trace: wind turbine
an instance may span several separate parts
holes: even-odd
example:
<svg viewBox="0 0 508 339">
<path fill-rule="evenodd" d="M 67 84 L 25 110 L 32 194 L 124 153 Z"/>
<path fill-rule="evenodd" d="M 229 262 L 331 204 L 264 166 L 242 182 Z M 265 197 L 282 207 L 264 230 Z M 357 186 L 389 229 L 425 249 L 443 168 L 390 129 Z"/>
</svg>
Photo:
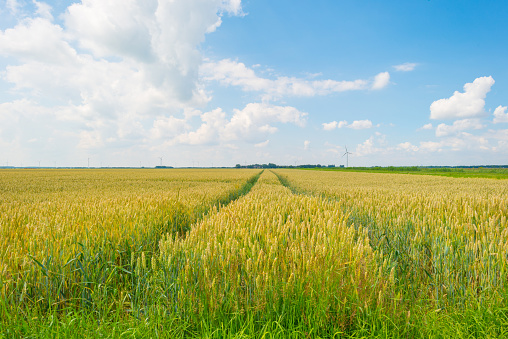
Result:
<svg viewBox="0 0 508 339">
<path fill-rule="evenodd" d="M 162 168 L 162 163 L 163 157 L 159 157 L 160 161 L 160 165 Z"/>
<path fill-rule="evenodd" d="M 346 167 L 348 167 L 348 158 L 349 154 L 353 154 L 350 152 L 348 152 L 347 147 L 346 145 L 345 147 L 346 151 L 343 155 L 343 156 L 341 157 L 346 156 L 347 164 L 346 162 Z"/>
</svg>

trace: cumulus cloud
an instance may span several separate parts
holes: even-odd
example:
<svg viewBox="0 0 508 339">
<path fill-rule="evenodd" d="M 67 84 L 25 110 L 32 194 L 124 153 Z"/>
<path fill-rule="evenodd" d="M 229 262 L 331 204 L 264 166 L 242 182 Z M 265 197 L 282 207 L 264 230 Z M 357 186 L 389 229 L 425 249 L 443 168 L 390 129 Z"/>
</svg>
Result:
<svg viewBox="0 0 508 339">
<path fill-rule="evenodd" d="M 499 152 L 508 153 L 508 129 L 503 129 L 505 130 L 489 131 L 491 135 L 492 138 L 497 141 L 497 145 L 492 148 L 494 152 Z"/>
<path fill-rule="evenodd" d="M 397 71 L 406 72 L 413 71 L 417 65 L 416 63 L 403 63 L 405 64 L 396 65 L 392 67 Z"/>
<path fill-rule="evenodd" d="M 181 119 L 171 116 L 169 117 L 160 117 L 155 120 L 153 124 L 150 135 L 154 139 L 172 139 L 177 136 L 187 131 L 190 127 L 190 126 L 185 119 Z"/>
<path fill-rule="evenodd" d="M 490 75 L 489 77 L 480 77 L 474 80 L 473 83 L 466 83 L 464 86 L 464 92 L 462 93 L 455 91 L 453 95 L 449 98 L 437 100 L 432 103 L 430 107 L 430 119 L 455 119 L 477 117 L 484 114 L 485 99 L 486 95 L 490 90 L 495 81 Z"/>
<path fill-rule="evenodd" d="M 398 150 L 409 151 L 413 152 L 417 152 L 419 149 L 419 147 L 414 145 L 409 142 L 404 142 L 406 143 L 400 143 L 397 147 Z"/>
<path fill-rule="evenodd" d="M 359 79 L 350 81 L 340 81 L 328 79 L 326 80 L 309 80 L 293 77 L 286 77 L 280 76 L 275 79 L 269 79 L 258 76 L 253 69 L 240 62 L 228 59 L 224 59 L 217 62 L 208 61 L 202 65 L 201 70 L 204 79 L 211 81 L 217 81 L 222 84 L 241 87 L 245 91 L 254 91 L 263 92 L 270 98 L 277 98 L 285 96 L 299 96 L 308 97 L 355 90 L 378 89 L 384 88 L 389 83 L 389 72 L 379 73 L 372 81 Z"/>
<path fill-rule="evenodd" d="M 219 140 L 224 130 L 226 123 L 226 115 L 220 107 L 212 111 L 208 112 L 201 115 L 202 124 L 197 130 L 182 134 L 177 137 L 176 140 L 179 143 L 189 144 L 193 145 L 208 144 L 217 143 Z"/>
<path fill-rule="evenodd" d="M 43 2 L 40 2 L 33 0 L 33 2 L 36 7 L 36 14 L 43 18 L 48 20 L 51 21 L 53 20 L 53 15 L 51 14 L 52 10 L 52 7 L 49 5 Z"/>
<path fill-rule="evenodd" d="M 309 140 L 305 140 L 304 143 L 304 150 L 308 150 L 311 142 Z"/>
<path fill-rule="evenodd" d="M 372 89 L 375 90 L 379 90 L 384 88 L 389 84 L 390 80 L 390 76 L 389 72 L 382 72 L 375 76 L 374 81 L 372 85 Z"/>
<path fill-rule="evenodd" d="M 197 129 L 193 130 L 189 123 L 184 119 L 180 119 L 173 117 L 168 117 L 158 118 L 154 123 L 150 133 L 153 140 L 161 140 L 169 144 L 186 144 L 195 145 L 227 143 L 239 140 L 259 140 L 267 135 L 275 133 L 279 129 L 273 124 L 293 124 L 300 127 L 305 126 L 307 113 L 302 112 L 291 106 L 278 106 L 261 103 L 251 103 L 241 110 L 235 109 L 232 116 L 228 118 L 227 114 L 220 108 L 200 114 L 201 124 Z M 256 147 L 263 147 L 268 145 L 269 140 L 255 144 Z"/>
<path fill-rule="evenodd" d="M 463 131 L 470 130 L 474 129 L 475 130 L 481 129 L 485 127 L 480 121 L 479 119 L 465 119 L 456 121 L 451 125 L 441 124 L 437 126 L 436 131 L 436 136 L 439 137 L 447 136 L 459 133 Z"/>
<path fill-rule="evenodd" d="M 370 138 L 366 140 L 361 144 L 357 145 L 355 152 L 356 156 L 363 156 L 378 152 L 378 149 L 375 145 L 374 141 L 374 137 L 370 137 Z"/>
<path fill-rule="evenodd" d="M 197 47 L 205 38 L 205 34 L 210 32 L 210 27 L 217 27 L 221 21 L 218 11 L 227 10 L 234 14 L 241 9 L 239 1 L 200 0 L 160 1 L 162 2 L 134 0 L 129 1 L 117 0 L 106 1 L 90 0 L 86 2 L 74 4 L 69 7 L 65 16 L 66 28 L 83 49 L 90 50 L 94 57 L 102 58 L 113 57 L 133 62 L 152 85 L 165 86 L 181 100 L 186 101 L 195 95 L 201 56 Z"/>
<path fill-rule="evenodd" d="M 325 123 L 321 124 L 323 125 L 323 129 L 327 131 L 334 130 L 337 126 L 337 121 L 333 121 L 329 123 Z"/>
<path fill-rule="evenodd" d="M 0 31 L 0 55 L 13 56 L 25 63 L 21 66 L 11 66 L 8 70 L 8 75 L 20 67 L 27 67 L 35 64 L 39 67 L 49 67 L 63 63 L 67 63 L 76 61 L 76 52 L 65 39 L 65 35 L 64 31 L 61 27 L 50 22 L 49 20 L 41 18 L 35 18 L 24 21 L 13 28 L 4 31 Z M 11 78 L 10 81 L 18 85 L 22 85 Z"/>
<path fill-rule="evenodd" d="M 490 150 L 489 141 L 486 137 L 473 135 L 464 131 L 459 134 L 445 138 L 437 142 L 433 141 L 428 141 L 420 142 L 420 150 L 424 152 L 443 152 L 449 150 L 453 151 L 476 150 Z"/>
<path fill-rule="evenodd" d="M 359 120 L 355 121 L 346 127 L 357 130 L 364 129 L 368 129 L 373 127 L 373 125 L 371 121 L 369 120 Z"/>
<path fill-rule="evenodd" d="M 247 137 L 260 134 L 277 132 L 277 128 L 271 125 L 273 123 L 291 123 L 301 127 L 305 126 L 308 113 L 302 112 L 295 108 L 290 106 L 279 106 L 262 103 L 250 103 L 242 110 L 235 109 L 232 117 L 229 122 L 225 125 L 222 138 L 226 140 L 237 140 L 243 137 Z"/>
<path fill-rule="evenodd" d="M 227 0 L 229 1 L 224 1 L 224 8 L 229 12 L 234 15 L 235 15 L 239 16 L 244 15 L 241 4 L 241 0 Z"/>
<path fill-rule="evenodd" d="M 333 121 L 329 123 L 323 123 L 323 129 L 328 131 L 332 130 L 336 128 L 341 128 L 347 126 L 347 121 L 343 120 L 345 121 L 338 121 L 340 122 L 334 121 Z"/>
<path fill-rule="evenodd" d="M 354 154 L 360 157 L 372 154 L 376 154 L 385 153 L 391 149 L 386 148 L 386 139 L 385 141 L 386 136 L 378 132 L 375 133 L 375 134 L 361 144 L 357 145 Z"/>
<path fill-rule="evenodd" d="M 344 121 L 339 121 L 337 124 L 337 128 L 339 128 L 346 127 L 347 125 L 347 121 L 343 120 Z"/>
<path fill-rule="evenodd" d="M 270 140 L 266 140 L 266 141 L 255 144 L 254 147 L 260 148 L 267 147 L 269 144 Z"/>
<path fill-rule="evenodd" d="M 441 151 L 442 145 L 442 143 L 440 142 L 428 141 L 422 141 L 424 142 L 420 142 L 420 148 L 422 151 L 433 152 Z"/>
<path fill-rule="evenodd" d="M 46 118 L 56 127 L 63 121 L 73 124 L 71 129 L 78 140 L 76 146 L 83 148 L 91 148 L 108 143 L 126 141 L 136 144 L 144 138 L 150 130 L 145 127 L 152 125 L 156 137 L 176 133 L 170 129 L 177 121 L 167 117 L 183 111 L 187 112 L 190 107 L 203 107 L 210 99 L 205 92 L 199 77 L 199 67 L 203 61 L 198 46 L 204 40 L 207 33 L 220 26 L 222 14 L 243 15 L 240 0 L 181 0 L 169 1 L 113 0 L 109 1 L 91 0 L 71 4 L 60 18 L 62 23 L 53 23 L 52 8 L 44 2 L 33 0 L 33 13 L 27 15 L 30 6 L 23 7 L 16 0 L 8 0 L 6 5 L 14 14 L 24 10 L 16 26 L 0 31 L 0 54 L 14 61 L 3 70 L 2 78 L 11 86 L 10 95 L 28 98 L 33 109 L 26 112 L 46 112 Z M 54 134 L 68 133 L 68 124 Z M 179 129 L 186 128 L 185 123 L 180 122 Z"/>
<path fill-rule="evenodd" d="M 473 150 L 473 149 L 488 150 L 489 148 L 489 143 L 486 137 L 480 136 L 476 136 L 466 132 L 462 132 L 459 136 L 446 139 L 441 142 L 442 146 L 454 151 Z"/>
<path fill-rule="evenodd" d="M 496 125 L 498 123 L 508 123 L 508 113 L 506 112 L 508 108 L 508 107 L 504 106 L 499 106 L 495 109 L 494 114 L 494 119 L 493 121 Z"/>
<path fill-rule="evenodd" d="M 12 14 L 16 15 L 19 11 L 21 7 L 21 6 L 17 0 L 6 0 L 6 7 L 10 10 Z"/>
<path fill-rule="evenodd" d="M 341 128 L 345 127 L 358 130 L 363 129 L 368 129 L 373 127 L 372 121 L 368 120 L 357 120 L 350 124 L 348 124 L 348 122 L 344 120 L 345 121 L 334 121 L 327 123 L 323 123 L 323 129 L 328 131 L 333 130 L 337 128 Z"/>
<path fill-rule="evenodd" d="M 433 128 L 433 127 L 432 123 L 427 123 L 429 124 L 426 124 L 419 129 L 423 130 L 432 130 Z"/>
</svg>

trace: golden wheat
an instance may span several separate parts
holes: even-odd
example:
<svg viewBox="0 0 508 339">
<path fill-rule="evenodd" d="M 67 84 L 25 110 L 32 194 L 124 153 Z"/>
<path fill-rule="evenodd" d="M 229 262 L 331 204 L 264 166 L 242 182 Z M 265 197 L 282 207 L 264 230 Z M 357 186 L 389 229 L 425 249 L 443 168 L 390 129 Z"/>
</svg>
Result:
<svg viewBox="0 0 508 339">
<path fill-rule="evenodd" d="M 183 218 L 194 212 L 197 207 L 212 203 L 222 195 L 239 188 L 250 177 L 255 174 L 255 170 L 238 171 L 230 170 L 8 170 L 0 172 L 0 278 L 10 272 L 17 272 L 32 264 L 28 254 L 38 259 L 51 257 L 64 263 L 71 258 L 81 245 L 97 248 L 108 246 L 115 249 L 124 241 L 135 243 L 143 240 L 150 232 L 156 232 L 159 228 L 176 223 L 174 218 Z"/>
<path fill-rule="evenodd" d="M 229 305 L 232 311 L 263 310 L 270 307 L 276 300 L 295 298 L 309 301 L 309 307 L 322 303 L 375 304 L 386 285 L 383 278 L 385 271 L 376 266 L 374 255 L 366 232 L 347 225 L 348 216 L 343 213 L 337 202 L 316 197 L 297 196 L 281 185 L 273 173 L 265 172 L 249 194 L 195 225 L 184 239 L 168 237 L 160 241 L 161 260 L 167 270 L 178 272 L 171 284 L 178 286 L 180 294 L 177 298 L 181 308 L 188 304 L 208 310 Z"/>
<path fill-rule="evenodd" d="M 508 180 L 453 178 L 396 174 L 381 174 L 342 172 L 319 172 L 278 170 L 277 172 L 297 187 L 309 193 L 339 202 L 343 211 L 351 215 L 350 222 L 369 230 L 371 244 L 378 251 L 390 252 L 391 259 L 398 267 L 398 279 L 420 292 L 420 298 L 435 300 L 439 304 L 450 302 L 500 297 L 496 294 L 507 286 L 508 231 L 507 227 L 508 207 Z"/>
</svg>

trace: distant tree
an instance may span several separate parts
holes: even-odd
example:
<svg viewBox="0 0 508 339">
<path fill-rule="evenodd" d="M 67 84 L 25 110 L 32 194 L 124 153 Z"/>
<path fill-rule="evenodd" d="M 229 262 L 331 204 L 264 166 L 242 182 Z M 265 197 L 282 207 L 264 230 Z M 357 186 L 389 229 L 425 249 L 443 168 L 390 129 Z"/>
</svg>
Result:
<svg viewBox="0 0 508 339">
<path fill-rule="evenodd" d="M 241 168 L 241 165 L 240 164 L 236 164 L 235 168 L 236 167 L 237 168 Z"/>
</svg>

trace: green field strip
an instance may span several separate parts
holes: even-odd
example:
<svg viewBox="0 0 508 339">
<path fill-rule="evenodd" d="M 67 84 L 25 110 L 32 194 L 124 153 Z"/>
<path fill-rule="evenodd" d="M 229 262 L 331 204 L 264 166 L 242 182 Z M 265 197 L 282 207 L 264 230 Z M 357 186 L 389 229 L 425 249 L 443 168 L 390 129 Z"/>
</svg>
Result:
<svg viewBox="0 0 508 339">
<path fill-rule="evenodd" d="M 301 170 L 318 171 L 352 172 L 374 173 L 397 174 L 426 175 L 439 176 L 457 178 L 477 178 L 500 179 L 508 179 L 508 168 L 481 168 L 483 167 L 475 168 L 439 168 L 411 167 L 380 167 L 378 168 L 374 167 L 370 168 L 354 167 L 352 168 L 312 168 L 308 169 L 304 168 Z"/>
</svg>

